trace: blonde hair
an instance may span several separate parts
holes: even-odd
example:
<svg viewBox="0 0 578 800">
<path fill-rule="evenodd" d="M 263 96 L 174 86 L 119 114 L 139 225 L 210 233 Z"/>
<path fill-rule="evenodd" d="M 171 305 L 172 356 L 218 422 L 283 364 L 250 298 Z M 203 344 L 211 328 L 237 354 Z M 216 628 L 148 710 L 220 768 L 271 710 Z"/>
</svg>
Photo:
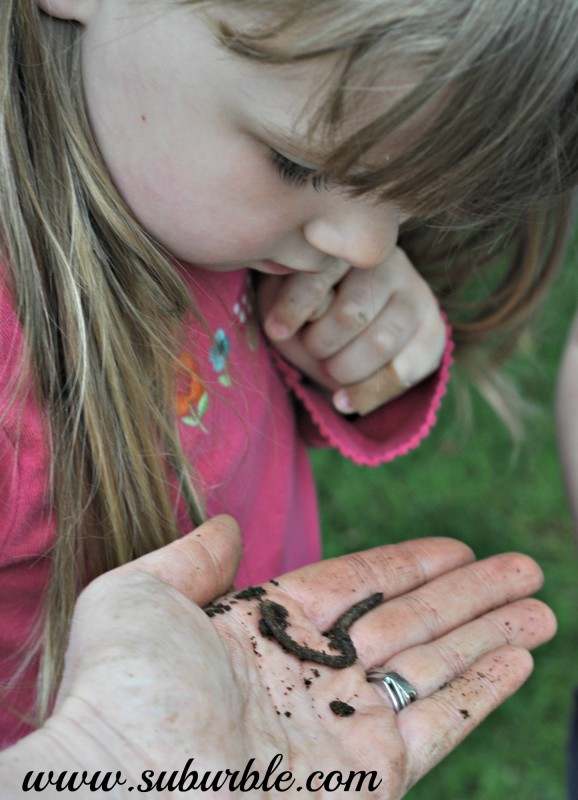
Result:
<svg viewBox="0 0 578 800">
<path fill-rule="evenodd" d="M 536 0 L 375 0 L 370 4 L 344 0 L 180 0 L 206 10 L 224 47 L 241 56 L 267 64 L 284 64 L 335 53 L 340 62 L 311 128 L 325 136 L 333 149 L 323 171 L 345 183 L 353 195 L 373 192 L 413 209 L 413 220 L 402 236 L 402 245 L 438 292 L 461 344 L 473 346 L 500 335 L 499 352 L 522 329 L 560 260 L 567 231 L 578 164 L 578 104 L 577 100 L 578 0 L 558 0 L 555 10 Z M 189 466 L 181 450 L 170 399 L 179 333 L 185 316 L 195 309 L 170 260 L 137 224 L 115 190 L 100 159 L 85 115 L 78 59 L 80 26 L 41 14 L 33 0 L 4 0 L 0 26 L 0 160 L 3 178 L 0 190 L 0 235 L 39 402 L 47 411 L 53 473 L 52 487 L 57 529 L 47 604 L 39 698 L 43 712 L 60 677 L 68 627 L 77 592 L 92 577 L 158 547 L 178 535 L 174 515 L 175 490 L 186 498 L 192 526 L 204 516 Z M 364 91 L 398 68 L 417 62 L 426 75 L 392 110 L 343 137 L 341 125 L 364 99 Z M 427 105 L 444 99 L 419 138 L 395 158 L 374 170 L 358 169 L 361 157 Z M 224 24 L 213 11 L 222 6 L 238 12 L 239 25 Z"/>
<path fill-rule="evenodd" d="M 39 14 L 34 2 L 7 0 L 2 11 L 2 97 L 0 215 L 5 262 L 9 269 L 39 402 L 47 411 L 51 457 L 53 462 L 52 505 L 56 510 L 56 539 L 52 550 L 53 570 L 47 600 L 39 701 L 44 714 L 60 677 L 69 623 L 78 592 L 91 578 L 161 546 L 178 536 L 171 487 L 178 489 L 187 501 L 192 527 L 202 520 L 201 504 L 197 500 L 172 418 L 173 353 L 178 349 L 179 324 L 190 307 L 190 299 L 173 266 L 134 221 L 114 189 L 96 151 L 84 111 L 76 25 Z"/>
</svg>

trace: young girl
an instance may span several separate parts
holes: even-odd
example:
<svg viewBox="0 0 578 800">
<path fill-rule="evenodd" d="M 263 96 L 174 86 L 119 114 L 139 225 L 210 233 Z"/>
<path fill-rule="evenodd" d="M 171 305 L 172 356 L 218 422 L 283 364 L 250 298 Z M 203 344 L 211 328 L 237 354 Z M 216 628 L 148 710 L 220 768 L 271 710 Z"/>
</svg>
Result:
<svg viewBox="0 0 578 800">
<path fill-rule="evenodd" d="M 310 442 L 332 444 L 359 463 L 378 464 L 414 447 L 430 429 L 447 379 L 450 345 L 437 374 L 385 408 L 354 421 L 332 412 L 322 383 L 341 410 L 365 410 L 386 397 L 371 376 L 414 382 L 427 371 L 424 343 L 439 360 L 440 324 L 421 280 L 413 277 L 406 252 L 435 288 L 462 345 L 502 332 L 513 339 L 541 294 L 562 250 L 577 166 L 576 1 L 562 0 L 550 16 L 533 1 L 468 3 L 383 0 L 368 7 L 338 1 L 252 0 L 199 3 L 141 0 L 7 0 L 2 18 L 2 286 L 0 328 L 2 399 L 1 555 L 2 659 L 5 679 L 15 672 L 39 610 L 43 608 L 42 666 L 26 661 L 4 703 L 4 744 L 28 730 L 19 721 L 32 707 L 32 685 L 39 672 L 41 707 L 45 707 L 60 675 L 69 622 L 77 592 L 91 578 L 175 538 L 209 514 L 227 511 L 240 521 L 245 542 L 239 583 L 255 583 L 318 557 L 318 537 L 313 486 L 297 424 Z M 297 370 L 268 350 L 255 328 L 249 270 L 288 279 L 288 286 L 264 286 L 265 327 Z M 311 306 L 288 313 L 310 281 Z M 294 334 L 317 309 L 322 317 Z M 335 284 L 327 312 L 321 295 Z"/>
</svg>

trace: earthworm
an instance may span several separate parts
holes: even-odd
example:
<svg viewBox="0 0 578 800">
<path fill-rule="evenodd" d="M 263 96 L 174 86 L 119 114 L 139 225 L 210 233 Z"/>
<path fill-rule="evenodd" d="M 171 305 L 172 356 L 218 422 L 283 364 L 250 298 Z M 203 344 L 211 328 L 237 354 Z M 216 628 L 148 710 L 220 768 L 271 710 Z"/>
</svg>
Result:
<svg viewBox="0 0 578 800">
<path fill-rule="evenodd" d="M 263 600 L 260 604 L 261 619 L 259 625 L 260 632 L 265 636 L 274 638 L 285 650 L 295 655 L 302 661 L 309 661 L 339 669 L 350 666 L 357 660 L 357 654 L 353 643 L 347 631 L 350 626 L 363 615 L 377 606 L 383 601 L 383 593 L 376 593 L 354 605 L 338 619 L 332 629 L 325 634 L 329 640 L 329 647 L 339 651 L 341 655 L 333 655 L 298 643 L 286 632 L 288 612 L 285 607 L 271 600 Z"/>
</svg>

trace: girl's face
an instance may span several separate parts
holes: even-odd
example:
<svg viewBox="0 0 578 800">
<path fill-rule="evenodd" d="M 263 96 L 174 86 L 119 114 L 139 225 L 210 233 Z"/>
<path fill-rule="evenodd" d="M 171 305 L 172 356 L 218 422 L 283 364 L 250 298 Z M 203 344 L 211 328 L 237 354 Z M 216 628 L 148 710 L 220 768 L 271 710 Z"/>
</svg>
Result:
<svg viewBox="0 0 578 800">
<path fill-rule="evenodd" d="M 92 127 L 112 179 L 139 222 L 152 237 L 178 259 L 212 270 L 231 270 L 245 265 L 263 272 L 322 271 L 336 258 L 359 268 L 371 268 L 388 257 L 396 243 L 401 214 L 393 204 L 376 205 L 370 198 L 352 199 L 337 187 L 315 186 L 308 174 L 322 162 L 322 152 L 312 152 L 304 134 L 312 111 L 302 112 L 333 64 L 328 60 L 272 68 L 239 58 L 215 42 L 213 31 L 196 10 L 155 0 L 76 0 L 75 17 L 86 27 L 82 45 L 85 92 Z M 395 99 L 384 91 L 372 96 L 385 104 Z M 38 0 L 50 11 L 49 0 Z"/>
</svg>

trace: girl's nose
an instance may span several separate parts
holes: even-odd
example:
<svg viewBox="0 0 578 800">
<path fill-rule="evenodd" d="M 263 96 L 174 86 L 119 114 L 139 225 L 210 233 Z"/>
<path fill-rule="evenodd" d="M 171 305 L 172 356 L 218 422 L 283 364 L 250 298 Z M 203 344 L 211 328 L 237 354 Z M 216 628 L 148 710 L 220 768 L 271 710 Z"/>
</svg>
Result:
<svg viewBox="0 0 578 800">
<path fill-rule="evenodd" d="M 318 251 L 346 262 L 355 268 L 366 269 L 374 268 L 384 260 L 397 243 L 399 227 L 399 210 L 392 204 L 375 205 L 364 198 L 354 199 L 341 196 L 327 198 L 322 209 L 305 224 L 303 230 L 307 242 Z"/>
</svg>

